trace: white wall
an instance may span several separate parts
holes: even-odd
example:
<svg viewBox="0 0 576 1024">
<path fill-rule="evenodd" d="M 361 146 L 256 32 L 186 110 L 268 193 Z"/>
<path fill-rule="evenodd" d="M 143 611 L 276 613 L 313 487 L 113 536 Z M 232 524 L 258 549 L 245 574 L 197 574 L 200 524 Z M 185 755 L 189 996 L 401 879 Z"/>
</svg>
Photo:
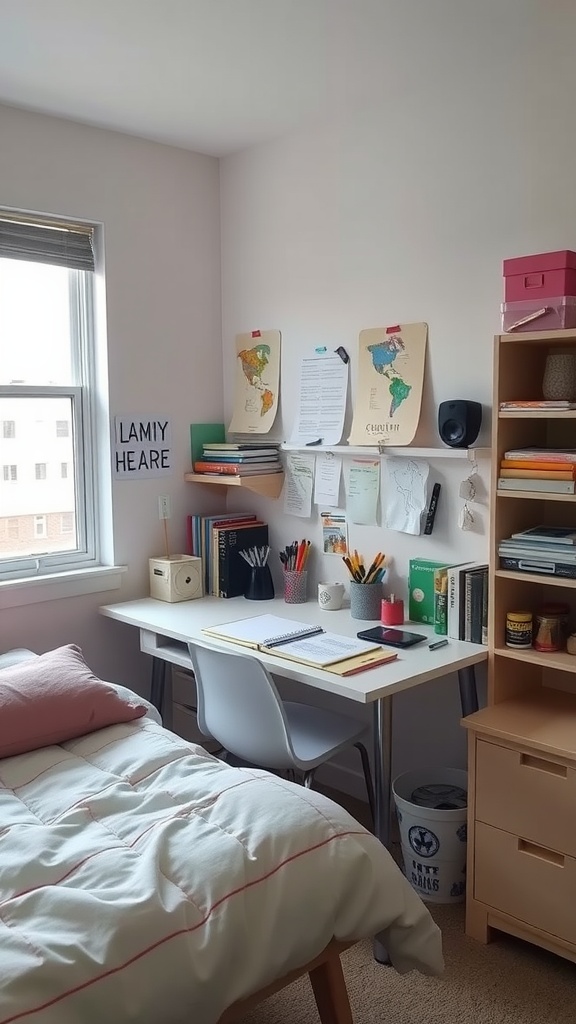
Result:
<svg viewBox="0 0 576 1024">
<path fill-rule="evenodd" d="M 429 323 L 429 350 L 418 444 L 437 445 L 436 412 L 439 401 L 453 397 L 479 400 L 487 407 L 486 440 L 491 396 L 492 337 L 499 328 L 502 258 L 576 246 L 576 141 L 573 129 L 575 12 L 565 3 L 486 5 L 443 5 L 433 6 L 424 31 L 417 24 L 406 48 L 382 46 L 382 90 L 354 112 L 224 160 L 221 166 L 221 194 L 225 408 L 232 410 L 234 335 L 241 330 L 277 328 L 282 331 L 282 409 L 273 434 L 287 439 L 294 419 L 298 360 L 309 345 L 345 346 L 352 355 L 351 378 L 354 387 L 358 331 L 367 327 L 422 320 Z M 474 506 L 478 532 L 463 533 L 457 528 L 458 488 L 465 467 L 445 460 L 432 463 L 432 475 L 444 485 L 434 536 L 414 538 L 365 527 L 351 527 L 351 545 L 368 554 L 382 548 L 392 556 L 396 579 L 405 577 L 409 557 L 486 558 L 488 522 L 486 503 Z M 453 679 L 396 698 L 395 771 L 427 761 L 464 765 L 465 737 L 458 724 L 458 689 Z M 270 517 L 274 547 L 306 534 L 319 544 L 320 527 L 283 514 L 281 505 L 262 501 L 261 508 Z M 314 576 L 345 578 L 343 567 L 325 555 L 313 561 Z"/>
<path fill-rule="evenodd" d="M 120 590 L 2 610 L 0 617 L 0 648 L 25 645 L 40 652 L 63 642 L 79 643 L 95 672 L 147 691 L 150 661 L 139 654 L 137 632 L 98 616 L 98 606 L 148 593 L 148 556 L 163 553 L 163 535 L 158 518 L 157 494 L 168 493 L 173 501 L 172 548 L 178 551 L 184 540 L 184 514 L 205 507 L 205 494 L 183 482 L 183 473 L 190 468 L 189 423 L 222 418 L 219 217 L 219 173 L 217 159 L 3 106 L 0 109 L 0 205 L 94 221 L 103 226 L 105 240 L 106 324 L 100 361 L 109 383 L 109 416 L 144 413 L 169 415 L 172 419 L 175 472 L 159 480 L 113 480 L 113 543 L 115 563 L 129 566 Z M 105 410 L 101 452 L 107 456 L 107 414 Z"/>
</svg>

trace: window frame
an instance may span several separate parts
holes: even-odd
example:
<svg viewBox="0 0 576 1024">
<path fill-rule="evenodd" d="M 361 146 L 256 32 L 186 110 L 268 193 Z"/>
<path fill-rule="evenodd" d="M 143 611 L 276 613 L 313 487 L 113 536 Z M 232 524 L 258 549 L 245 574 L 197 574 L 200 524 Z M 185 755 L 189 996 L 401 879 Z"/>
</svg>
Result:
<svg viewBox="0 0 576 1024">
<path fill-rule="evenodd" d="M 75 549 L 21 557 L 3 558 L 0 554 L 0 583 L 47 576 L 55 573 L 100 567 L 99 526 L 96 497 L 98 461 L 94 440 L 96 436 L 96 372 L 94 322 L 94 272 L 68 269 L 69 281 L 72 379 L 77 383 L 68 385 L 0 385 L 0 398 L 64 397 L 70 399 L 73 458 L 73 471 L 77 533 Z"/>
</svg>

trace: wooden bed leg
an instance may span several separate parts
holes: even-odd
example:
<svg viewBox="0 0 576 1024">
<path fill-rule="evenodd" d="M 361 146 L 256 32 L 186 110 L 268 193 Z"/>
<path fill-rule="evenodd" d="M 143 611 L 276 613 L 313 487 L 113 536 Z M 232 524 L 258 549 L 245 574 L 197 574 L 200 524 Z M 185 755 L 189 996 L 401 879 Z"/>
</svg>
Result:
<svg viewBox="0 0 576 1024">
<path fill-rule="evenodd" d="M 309 975 L 319 1013 L 321 1024 L 353 1024 L 353 1020 L 345 981 L 339 955 L 332 955 L 322 964 L 310 971 Z"/>
</svg>

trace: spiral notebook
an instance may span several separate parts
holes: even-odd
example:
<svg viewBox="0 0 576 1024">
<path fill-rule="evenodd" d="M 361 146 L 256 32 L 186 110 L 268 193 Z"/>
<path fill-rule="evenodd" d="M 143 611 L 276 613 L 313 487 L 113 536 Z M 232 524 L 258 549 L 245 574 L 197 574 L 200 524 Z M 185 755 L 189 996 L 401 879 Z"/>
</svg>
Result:
<svg viewBox="0 0 576 1024">
<path fill-rule="evenodd" d="M 238 620 L 202 629 L 205 635 L 234 642 L 278 657 L 282 657 L 314 667 L 327 669 L 341 675 L 352 674 L 396 658 L 398 654 L 385 650 L 381 645 L 353 637 L 349 637 L 327 632 L 320 626 L 266 614 L 246 619 Z"/>
</svg>

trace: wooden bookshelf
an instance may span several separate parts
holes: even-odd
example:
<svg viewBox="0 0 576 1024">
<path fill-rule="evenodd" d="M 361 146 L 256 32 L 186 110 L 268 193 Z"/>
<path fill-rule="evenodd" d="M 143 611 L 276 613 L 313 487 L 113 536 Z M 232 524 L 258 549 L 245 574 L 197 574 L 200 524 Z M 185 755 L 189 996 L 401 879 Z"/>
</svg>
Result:
<svg viewBox="0 0 576 1024">
<path fill-rule="evenodd" d="M 284 473 L 279 473 L 248 476 L 218 475 L 191 473 L 185 474 L 184 479 L 188 482 L 205 484 L 211 486 L 239 487 L 268 498 L 277 499 L 281 492 L 284 480 Z"/>
</svg>

